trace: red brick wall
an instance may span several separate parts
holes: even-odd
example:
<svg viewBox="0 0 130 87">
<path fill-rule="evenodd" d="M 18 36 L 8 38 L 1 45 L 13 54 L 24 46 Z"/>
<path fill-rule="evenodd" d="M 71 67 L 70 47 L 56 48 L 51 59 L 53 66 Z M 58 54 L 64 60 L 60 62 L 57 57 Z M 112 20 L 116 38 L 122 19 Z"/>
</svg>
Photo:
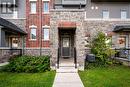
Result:
<svg viewBox="0 0 130 87">
<path fill-rule="evenodd" d="M 35 10 L 37 10 L 36 14 L 30 14 L 30 1 L 28 0 L 26 0 L 26 29 L 28 33 L 26 40 L 26 47 L 40 47 L 41 45 L 41 40 L 40 35 L 41 37 L 41 32 L 42 26 L 48 25 L 49 27 L 50 25 L 50 14 L 44 14 L 43 9 L 43 1 L 41 0 L 37 0 L 36 3 L 37 7 L 36 5 L 37 9 Z M 30 30 L 32 30 L 28 27 L 32 25 L 33 25 L 37 26 L 36 33 L 37 31 L 37 36 L 35 41 L 31 41 L 30 38 Z M 42 39 L 42 47 L 49 47 L 49 42 L 51 41 L 43 41 Z M 53 6 L 53 1 L 51 0 L 49 2 L 50 10 Z"/>
</svg>

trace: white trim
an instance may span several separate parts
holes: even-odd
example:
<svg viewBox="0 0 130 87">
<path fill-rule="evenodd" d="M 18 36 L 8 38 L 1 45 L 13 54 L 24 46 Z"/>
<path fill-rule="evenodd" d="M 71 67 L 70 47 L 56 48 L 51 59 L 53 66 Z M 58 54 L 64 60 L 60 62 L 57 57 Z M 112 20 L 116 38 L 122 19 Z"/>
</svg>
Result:
<svg viewBox="0 0 130 87">
<path fill-rule="evenodd" d="M 38 1 L 36 0 L 28 0 L 31 1 Z"/>
<path fill-rule="evenodd" d="M 50 12 L 43 12 L 43 14 L 50 14 Z"/>
<path fill-rule="evenodd" d="M 29 41 L 36 41 L 38 39 L 29 39 Z"/>
<path fill-rule="evenodd" d="M 43 25 L 45 26 L 42 26 L 42 28 L 49 28 L 51 27 L 47 25 Z"/>
<path fill-rule="evenodd" d="M 34 25 L 30 25 L 32 26 L 29 26 L 29 28 L 36 28 L 38 27 Z"/>
<path fill-rule="evenodd" d="M 44 1 L 51 1 L 49 0 L 41 0 Z"/>
<path fill-rule="evenodd" d="M 130 21 L 130 18 L 125 19 L 115 18 L 104 19 L 102 18 L 86 18 L 85 16 L 85 21 Z"/>
<path fill-rule="evenodd" d="M 0 50 L 4 49 L 2 50 L 7 49 L 11 49 L 11 47 L 0 47 Z"/>
</svg>

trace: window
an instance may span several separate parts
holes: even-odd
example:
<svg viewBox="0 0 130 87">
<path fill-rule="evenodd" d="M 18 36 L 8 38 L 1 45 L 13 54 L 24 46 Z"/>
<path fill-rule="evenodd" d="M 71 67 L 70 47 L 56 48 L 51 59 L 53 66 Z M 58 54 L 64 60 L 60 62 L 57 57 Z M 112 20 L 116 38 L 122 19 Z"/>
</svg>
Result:
<svg viewBox="0 0 130 87">
<path fill-rule="evenodd" d="M 12 46 L 13 48 L 17 48 L 18 46 L 18 41 L 19 43 L 18 38 L 12 38 Z"/>
<path fill-rule="evenodd" d="M 120 48 L 124 48 L 128 47 L 128 36 L 126 35 L 122 36 L 119 36 L 118 39 L 118 43 Z"/>
<path fill-rule="evenodd" d="M 3 2 L 2 5 L 1 9 L 2 13 L 6 13 L 7 11 L 6 9 L 7 5 L 6 7 L 6 2 Z"/>
<path fill-rule="evenodd" d="M 109 17 L 109 11 L 108 10 L 104 10 L 103 13 L 102 17 L 105 19 L 108 19 Z"/>
<path fill-rule="evenodd" d="M 36 13 L 36 2 L 31 2 L 30 5 L 31 5 L 30 8 L 31 13 Z"/>
<path fill-rule="evenodd" d="M 44 1 L 43 4 L 43 12 L 45 13 L 49 13 L 49 1 Z"/>
<path fill-rule="evenodd" d="M 34 39 L 36 39 L 36 28 L 31 28 L 30 38 L 33 40 Z"/>
<path fill-rule="evenodd" d="M 43 40 L 49 40 L 49 29 L 43 29 Z"/>
<path fill-rule="evenodd" d="M 11 4 L 10 2 L 6 3 L 8 4 L 7 11 L 8 13 L 12 13 L 12 10 L 11 7 L 12 9 Z"/>
<path fill-rule="evenodd" d="M 127 17 L 127 11 L 125 10 L 121 10 L 121 19 L 126 19 Z"/>
<path fill-rule="evenodd" d="M 4 13 L 13 13 L 13 8 L 11 7 L 11 3 L 9 2 L 4 2 L 2 3 L 1 12 Z"/>
</svg>

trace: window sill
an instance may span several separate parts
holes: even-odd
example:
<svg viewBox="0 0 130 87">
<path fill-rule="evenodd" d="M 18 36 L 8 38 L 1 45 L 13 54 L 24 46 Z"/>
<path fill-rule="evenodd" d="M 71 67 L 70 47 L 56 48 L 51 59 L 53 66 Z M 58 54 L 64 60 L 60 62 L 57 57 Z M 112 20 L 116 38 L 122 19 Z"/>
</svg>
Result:
<svg viewBox="0 0 130 87">
<path fill-rule="evenodd" d="M 51 14 L 48 12 L 44 12 L 41 14 Z"/>
<path fill-rule="evenodd" d="M 29 41 L 36 41 L 38 39 L 29 39 Z"/>
<path fill-rule="evenodd" d="M 34 15 L 38 13 L 30 13 L 30 15 Z"/>
<path fill-rule="evenodd" d="M 46 41 L 44 42 L 49 41 L 51 40 L 46 40 L 42 39 L 42 41 Z"/>
</svg>

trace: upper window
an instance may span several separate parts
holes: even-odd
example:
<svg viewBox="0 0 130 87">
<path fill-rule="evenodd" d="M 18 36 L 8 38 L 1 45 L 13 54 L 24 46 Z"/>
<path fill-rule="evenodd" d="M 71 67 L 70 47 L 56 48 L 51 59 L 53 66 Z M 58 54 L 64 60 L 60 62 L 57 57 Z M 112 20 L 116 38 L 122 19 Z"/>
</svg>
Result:
<svg viewBox="0 0 130 87">
<path fill-rule="evenodd" d="M 33 39 L 35 40 L 36 38 L 36 28 L 31 28 L 30 39 L 34 40 Z"/>
<path fill-rule="evenodd" d="M 109 17 L 109 11 L 108 10 L 104 10 L 102 16 L 104 19 L 108 19 Z"/>
<path fill-rule="evenodd" d="M 42 34 L 43 32 L 43 40 L 49 40 L 49 29 L 48 28 L 44 28 Z"/>
<path fill-rule="evenodd" d="M 49 1 L 44 1 L 43 4 L 43 12 L 45 13 L 49 13 Z"/>
<path fill-rule="evenodd" d="M 121 10 L 121 19 L 126 19 L 127 17 L 127 11 L 125 10 Z"/>
<path fill-rule="evenodd" d="M 11 3 L 9 2 L 2 2 L 1 13 L 6 13 L 4 14 L 9 13 L 13 13 L 13 8 L 11 7 Z"/>
<path fill-rule="evenodd" d="M 36 2 L 30 2 L 30 6 L 31 4 L 30 9 L 31 13 L 36 13 Z"/>
</svg>

